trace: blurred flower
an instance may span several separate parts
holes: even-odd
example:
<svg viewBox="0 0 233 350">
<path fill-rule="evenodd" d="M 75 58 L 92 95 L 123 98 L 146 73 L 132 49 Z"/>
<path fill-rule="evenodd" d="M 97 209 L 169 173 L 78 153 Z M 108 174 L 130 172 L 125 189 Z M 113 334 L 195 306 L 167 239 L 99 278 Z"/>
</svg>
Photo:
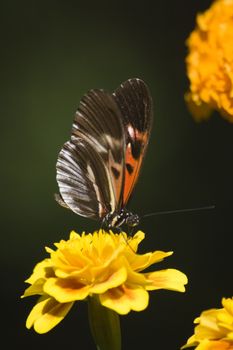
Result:
<svg viewBox="0 0 233 350">
<path fill-rule="evenodd" d="M 212 309 L 202 312 L 200 316 L 194 320 L 194 323 L 198 324 L 195 328 L 194 335 L 189 338 L 185 346 L 181 347 L 183 349 L 196 346 L 195 350 L 233 350 L 233 298 L 222 298 L 222 304 L 223 308 L 219 309 Z"/>
<path fill-rule="evenodd" d="M 201 14 L 197 14 L 197 20 L 196 27 L 187 40 L 187 45 L 189 52 L 186 59 L 187 69 L 187 74 L 190 81 L 190 91 L 186 93 L 185 98 L 188 104 L 190 110 L 196 120 L 200 121 L 208 118 L 213 110 L 218 110 L 224 118 L 233 123 L 233 29 L 233 0 L 216 0 L 208 10 Z"/>
<path fill-rule="evenodd" d="M 143 310 L 148 306 L 149 298 L 149 291 L 160 289 L 167 289 L 181 292 L 185 291 L 184 285 L 188 282 L 186 276 L 178 270 L 170 269 L 142 273 L 142 271 L 151 265 L 161 261 L 172 254 L 172 252 L 155 251 L 143 254 L 136 254 L 138 245 L 144 238 L 144 232 L 138 231 L 133 237 L 129 237 L 124 233 L 116 234 L 100 230 L 90 234 L 78 234 L 72 231 L 69 240 L 62 240 L 55 244 L 56 250 L 45 248 L 50 257 L 37 264 L 31 276 L 26 282 L 30 284 L 23 296 L 41 295 L 39 299 L 27 318 L 26 327 L 31 329 L 32 325 L 37 333 L 44 333 L 49 331 L 61 321 L 69 311 L 75 301 L 84 300 L 88 297 L 98 298 L 99 304 L 122 315 L 127 314 L 130 310 L 139 311 Z"/>
</svg>

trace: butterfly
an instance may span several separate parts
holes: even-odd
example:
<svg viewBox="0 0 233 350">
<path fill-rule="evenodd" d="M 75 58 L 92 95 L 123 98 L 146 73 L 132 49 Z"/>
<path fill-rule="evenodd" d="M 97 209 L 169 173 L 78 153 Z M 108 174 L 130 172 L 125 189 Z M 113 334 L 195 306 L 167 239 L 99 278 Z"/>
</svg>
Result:
<svg viewBox="0 0 233 350">
<path fill-rule="evenodd" d="M 54 195 L 57 202 L 64 207 L 71 209 L 75 214 L 94 219 L 101 220 L 103 225 L 108 228 L 118 228 L 125 223 L 132 228 L 139 224 L 139 216 L 130 212 L 126 208 L 138 178 L 148 143 L 152 125 L 153 114 L 152 99 L 148 87 L 142 80 L 135 78 L 124 81 L 112 94 L 101 89 L 92 89 L 82 97 L 73 122 L 70 140 L 64 144 L 58 156 L 56 167 L 56 177 L 60 194 Z"/>
</svg>

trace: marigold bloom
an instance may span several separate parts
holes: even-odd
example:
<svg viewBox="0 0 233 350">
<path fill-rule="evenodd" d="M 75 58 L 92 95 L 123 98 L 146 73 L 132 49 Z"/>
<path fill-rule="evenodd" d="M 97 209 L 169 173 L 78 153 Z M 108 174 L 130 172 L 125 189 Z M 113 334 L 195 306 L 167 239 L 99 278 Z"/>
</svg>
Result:
<svg viewBox="0 0 233 350">
<path fill-rule="evenodd" d="M 208 118 L 210 114 L 213 110 L 218 110 L 223 117 L 233 123 L 233 29 L 233 0 L 216 0 L 208 10 L 201 14 L 197 15 L 196 27 L 187 40 L 187 45 L 189 52 L 186 59 L 187 69 L 187 74 L 190 81 L 190 91 L 184 96 L 187 102 L 191 112 L 197 121 Z"/>
<path fill-rule="evenodd" d="M 222 298 L 222 304 L 223 308 L 219 309 L 212 309 L 202 312 L 200 316 L 194 320 L 194 323 L 198 324 L 195 328 L 194 335 L 189 338 L 186 345 L 182 349 L 196 346 L 195 350 L 233 350 L 233 298 Z"/>
<path fill-rule="evenodd" d="M 157 251 L 141 254 L 136 253 L 139 244 L 144 238 L 144 232 L 138 231 L 133 237 L 129 237 L 124 233 L 116 234 L 100 230 L 90 234 L 78 234 L 72 231 L 69 240 L 62 240 L 55 244 L 56 250 L 45 248 L 50 257 L 37 264 L 30 278 L 26 282 L 30 284 L 23 296 L 41 295 L 37 303 L 29 314 L 26 324 L 27 329 L 33 327 L 38 334 L 48 332 L 62 320 L 76 301 L 84 300 L 89 296 L 98 296 L 101 305 L 113 310 L 122 315 L 126 314 L 132 310 L 137 311 L 143 310 L 148 306 L 149 298 L 149 291 L 160 289 L 167 289 L 182 292 L 186 291 L 184 286 L 187 282 L 187 277 L 180 271 L 172 269 L 141 273 L 146 268 L 153 264 L 161 261 L 172 254 L 172 252 Z"/>
</svg>

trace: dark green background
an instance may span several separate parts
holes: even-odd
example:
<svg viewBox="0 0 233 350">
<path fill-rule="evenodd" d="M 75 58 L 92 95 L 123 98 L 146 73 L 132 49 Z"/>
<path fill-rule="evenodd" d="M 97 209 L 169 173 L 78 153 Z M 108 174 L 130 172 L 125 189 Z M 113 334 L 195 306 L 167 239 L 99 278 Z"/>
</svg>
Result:
<svg viewBox="0 0 233 350">
<path fill-rule="evenodd" d="M 34 298 L 19 300 L 25 288 L 24 281 L 30 274 L 34 265 L 47 256 L 43 247 L 67 237 L 72 228 L 78 231 L 98 229 L 98 224 L 59 207 L 52 198 L 57 189 L 55 174 L 55 166 L 57 155 L 62 145 L 69 137 L 73 116 L 82 95 L 91 88 L 102 88 L 112 91 L 123 81 L 131 77 L 143 78 L 150 87 L 154 102 L 154 124 L 149 147 L 142 172 L 130 209 L 140 214 L 161 210 L 195 207 L 212 204 L 216 204 L 216 210 L 143 219 L 140 227 L 146 232 L 146 238 L 142 244 L 142 251 L 161 249 L 174 250 L 174 254 L 157 268 L 173 267 L 184 271 L 190 279 L 186 294 L 166 291 L 151 292 L 149 307 L 142 313 L 132 312 L 122 318 L 123 349 L 178 349 L 192 333 L 192 320 L 204 309 L 220 305 L 221 296 L 232 296 L 232 179 L 233 125 L 222 119 L 216 112 L 210 121 L 200 124 L 194 122 L 185 105 L 183 95 L 188 86 L 184 60 L 186 54 L 185 39 L 193 28 L 197 11 L 204 11 L 212 1 L 183 0 L 167 1 L 158 0 L 153 2 L 143 1 L 86 2 L 82 1 L 9 1 L 1 4 L 1 132 L 1 268 L 1 316 L 2 326 L 1 343 L 7 341 L 7 348 L 42 349 L 65 349 L 95 349 L 89 333 L 85 303 L 77 303 L 63 322 L 47 335 L 38 335 L 32 330 L 25 330 L 25 320 L 35 302 Z"/>
</svg>

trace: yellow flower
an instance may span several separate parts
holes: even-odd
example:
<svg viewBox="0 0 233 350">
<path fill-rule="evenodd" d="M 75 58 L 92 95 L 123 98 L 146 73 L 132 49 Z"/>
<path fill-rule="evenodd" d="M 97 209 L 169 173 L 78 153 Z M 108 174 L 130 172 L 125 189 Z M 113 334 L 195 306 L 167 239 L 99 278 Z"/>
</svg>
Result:
<svg viewBox="0 0 233 350">
<path fill-rule="evenodd" d="M 181 347 L 184 349 L 190 347 L 196 346 L 195 350 L 233 350 L 233 298 L 222 298 L 222 304 L 223 308 L 219 309 L 213 309 L 207 310 L 201 313 L 200 317 L 196 318 L 194 321 L 195 324 L 199 324 L 195 327 L 194 335 L 189 338 L 185 346 Z"/>
<path fill-rule="evenodd" d="M 138 231 L 133 237 L 129 237 L 124 233 L 117 234 L 100 230 L 90 234 L 78 234 L 72 231 L 69 240 L 62 240 L 55 244 L 56 250 L 45 248 L 50 257 L 37 264 L 31 276 L 26 282 L 30 284 L 22 297 L 40 294 L 41 296 L 27 318 L 26 327 L 31 329 L 32 325 L 37 333 L 44 333 L 49 331 L 61 321 L 69 311 L 75 301 L 84 300 L 88 297 L 98 297 L 100 304 L 122 315 L 126 314 L 132 310 L 137 311 L 143 310 L 148 306 L 149 298 L 149 291 L 160 289 L 167 289 L 182 292 L 186 291 L 184 286 L 187 282 L 187 277 L 180 271 L 172 269 L 141 273 L 143 270 L 171 255 L 172 252 L 155 251 L 143 254 L 137 254 L 138 245 L 144 238 L 144 232 Z"/>
<path fill-rule="evenodd" d="M 196 27 L 187 40 L 187 45 L 189 52 L 186 59 L 187 69 L 187 74 L 190 81 L 190 91 L 186 93 L 185 98 L 192 114 L 197 121 L 207 119 L 213 110 L 218 110 L 228 121 L 233 122 L 233 29 L 233 0 L 216 0 L 208 10 L 201 14 L 197 14 L 197 20 Z"/>
</svg>

